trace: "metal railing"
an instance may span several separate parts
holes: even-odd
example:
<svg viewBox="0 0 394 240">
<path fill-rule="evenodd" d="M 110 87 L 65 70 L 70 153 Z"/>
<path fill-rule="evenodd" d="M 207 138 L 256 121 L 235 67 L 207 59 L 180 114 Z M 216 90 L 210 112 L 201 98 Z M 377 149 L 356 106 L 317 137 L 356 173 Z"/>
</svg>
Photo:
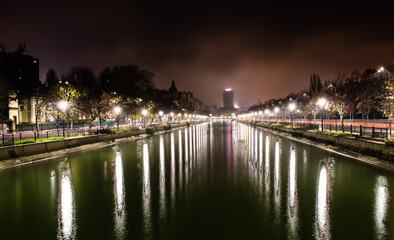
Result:
<svg viewBox="0 0 394 240">
<path fill-rule="evenodd" d="M 368 138 L 381 139 L 388 139 L 391 134 L 391 128 L 387 127 L 381 127 L 369 126 L 373 124 L 364 124 L 364 127 L 361 123 L 353 124 L 348 122 L 345 124 L 339 124 L 335 122 L 327 121 L 322 123 L 318 121 L 313 121 L 293 120 L 295 121 L 287 120 L 254 120 L 260 122 L 264 122 L 269 124 L 276 123 L 286 125 L 290 125 L 294 127 L 298 127 L 303 128 L 310 130 L 324 131 L 335 132 L 340 132 L 349 134 L 355 136 Z"/>
</svg>

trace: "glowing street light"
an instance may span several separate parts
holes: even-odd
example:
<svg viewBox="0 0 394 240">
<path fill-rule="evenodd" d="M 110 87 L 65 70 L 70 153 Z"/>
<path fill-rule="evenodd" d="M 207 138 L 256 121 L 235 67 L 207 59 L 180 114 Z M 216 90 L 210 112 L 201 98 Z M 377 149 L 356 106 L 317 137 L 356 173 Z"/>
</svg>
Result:
<svg viewBox="0 0 394 240">
<path fill-rule="evenodd" d="M 58 105 L 61 110 L 65 112 L 69 105 L 69 103 L 67 101 L 63 100 L 61 100 L 58 104 Z"/>
<path fill-rule="evenodd" d="M 159 111 L 160 120 L 160 124 L 162 121 L 162 117 L 164 113 L 162 112 L 164 111 Z"/>
<path fill-rule="evenodd" d="M 323 110 L 327 103 L 327 100 L 324 98 L 319 98 L 317 103 L 321 108 L 322 112 L 321 113 L 321 127 L 322 131 L 324 131 L 323 114 Z"/>
<path fill-rule="evenodd" d="M 144 109 L 141 111 L 143 117 L 144 129 L 145 127 L 145 118 L 148 112 L 146 109 Z"/>
<path fill-rule="evenodd" d="M 324 108 L 325 104 L 326 106 L 327 100 L 325 98 L 321 98 L 317 100 L 319 101 L 317 102 L 320 107 L 323 108 Z"/>
<path fill-rule="evenodd" d="M 280 111 L 279 107 L 276 107 L 275 106 L 274 111 L 276 115 L 276 121 L 277 123 L 278 115 L 279 111 Z"/>
<path fill-rule="evenodd" d="M 64 123 L 66 117 L 67 119 L 67 137 L 69 134 L 69 129 L 68 122 L 69 112 L 67 111 L 69 106 L 69 103 L 66 101 L 65 100 L 61 100 L 60 102 L 59 100 L 58 106 L 65 114 L 66 115 L 63 119 L 63 137 L 65 137 L 65 128 Z"/>
<path fill-rule="evenodd" d="M 118 131 L 119 129 L 119 115 L 121 111 L 121 108 L 118 106 L 117 105 L 114 109 L 114 111 L 116 115 L 117 129 Z"/>
<path fill-rule="evenodd" d="M 296 106 L 294 103 L 290 103 L 288 107 L 289 107 L 291 119 L 292 127 L 294 126 L 293 119 L 293 111 L 295 110 Z"/>
<path fill-rule="evenodd" d="M 386 86 L 386 89 L 390 88 L 388 92 L 386 93 L 388 94 L 387 98 L 390 98 L 390 93 L 392 90 L 391 82 L 390 71 L 386 70 L 384 67 L 380 67 L 377 72 L 379 73 L 383 73 L 383 72 L 387 71 L 388 75 L 388 86 Z M 389 112 L 387 120 L 389 129 L 390 129 L 389 133 L 386 136 L 387 139 L 389 140 L 391 137 L 391 117 L 392 113 L 391 108 L 391 101 L 392 100 L 388 101 L 388 112 Z"/>
<path fill-rule="evenodd" d="M 260 120 L 261 122 L 261 117 L 263 113 L 264 112 L 260 111 L 258 113 L 260 117 L 259 116 Z"/>
<path fill-rule="evenodd" d="M 292 113 L 293 110 L 295 110 L 296 106 L 294 103 L 290 103 L 289 105 L 289 109 Z"/>
</svg>

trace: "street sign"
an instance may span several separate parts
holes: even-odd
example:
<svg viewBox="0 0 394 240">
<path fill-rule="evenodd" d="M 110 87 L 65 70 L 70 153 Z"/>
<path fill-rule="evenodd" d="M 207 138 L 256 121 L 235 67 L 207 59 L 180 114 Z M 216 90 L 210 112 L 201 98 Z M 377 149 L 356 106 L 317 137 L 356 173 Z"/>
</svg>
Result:
<svg viewBox="0 0 394 240">
<path fill-rule="evenodd" d="M 353 110 L 353 106 L 351 105 L 347 108 L 351 111 Z"/>
</svg>

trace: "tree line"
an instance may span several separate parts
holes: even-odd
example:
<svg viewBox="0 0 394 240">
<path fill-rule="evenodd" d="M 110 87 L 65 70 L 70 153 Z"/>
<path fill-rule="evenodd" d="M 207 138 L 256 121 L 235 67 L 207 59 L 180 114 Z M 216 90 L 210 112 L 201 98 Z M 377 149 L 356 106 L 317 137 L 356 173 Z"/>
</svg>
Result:
<svg viewBox="0 0 394 240">
<path fill-rule="evenodd" d="M 370 119 L 391 118 L 393 114 L 391 108 L 393 108 L 393 90 L 392 85 L 393 83 L 392 66 L 387 66 L 378 70 L 369 68 L 362 72 L 358 71 L 354 71 L 350 74 L 338 72 L 334 78 L 322 82 L 318 73 L 311 74 L 309 88 L 295 93 L 289 93 L 285 98 L 270 99 L 262 103 L 256 104 L 250 107 L 248 111 L 257 111 L 266 109 L 273 110 L 277 108 L 278 114 L 284 117 L 284 114 L 289 113 L 288 104 L 292 102 L 296 104 L 297 110 L 293 113 L 299 117 L 310 120 L 315 119 L 318 114 L 323 114 L 329 118 L 339 119 L 342 125 L 345 118 L 354 119 L 362 119 L 366 121 Z M 324 107 L 318 105 L 318 101 L 323 98 L 327 101 Z"/>
<path fill-rule="evenodd" d="M 90 67 L 82 65 L 73 67 L 65 74 L 59 77 L 53 68 L 47 69 L 45 82 L 40 82 L 37 77 L 32 80 L 20 77 L 21 71 L 25 57 L 26 44 L 20 44 L 17 50 L 11 53 L 6 52 L 4 46 L 0 44 L 0 109 L 3 117 L 0 122 L 8 121 L 9 101 L 32 97 L 35 101 L 36 126 L 39 130 L 39 121 L 45 111 L 56 119 L 77 120 L 82 120 L 92 127 L 96 118 L 101 123 L 104 119 L 113 118 L 115 105 L 122 108 L 121 116 L 125 118 L 135 119 L 140 117 L 141 109 L 149 110 L 147 118 L 152 117 L 159 109 L 168 108 L 175 112 L 186 111 L 192 111 L 192 109 L 185 109 L 171 101 L 167 101 L 165 105 L 153 81 L 154 75 L 151 71 L 142 69 L 136 65 L 119 65 L 111 67 L 105 67 L 97 77 Z M 67 107 L 63 109 L 64 105 L 58 104 L 62 101 L 67 102 Z"/>
</svg>

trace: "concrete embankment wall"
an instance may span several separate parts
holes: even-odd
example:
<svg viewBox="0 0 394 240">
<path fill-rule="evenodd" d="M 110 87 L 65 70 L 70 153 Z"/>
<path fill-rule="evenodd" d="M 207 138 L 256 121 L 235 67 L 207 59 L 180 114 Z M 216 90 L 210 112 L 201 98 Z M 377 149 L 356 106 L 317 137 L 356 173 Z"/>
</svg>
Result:
<svg viewBox="0 0 394 240">
<path fill-rule="evenodd" d="M 394 147 L 389 145 L 388 146 L 381 142 L 372 140 L 349 136 L 337 136 L 319 133 L 320 132 L 308 131 L 300 130 L 276 126 L 271 128 L 267 128 L 266 126 L 262 126 L 248 123 L 246 123 L 254 126 L 264 128 L 268 130 L 272 130 L 289 134 L 294 137 L 300 138 L 304 138 L 312 140 L 317 142 L 329 144 L 335 146 L 352 151 L 390 161 L 394 161 Z"/>
<path fill-rule="evenodd" d="M 0 147 L 0 161 L 23 158 L 24 157 L 35 155 L 44 155 L 41 157 L 49 157 L 45 153 L 55 152 L 60 150 L 71 149 L 91 144 L 103 143 L 103 144 L 115 141 L 117 139 L 126 139 L 132 137 L 141 135 L 146 133 L 145 128 L 140 130 L 135 130 L 124 132 L 120 132 L 112 134 L 103 134 L 81 137 L 62 140 L 51 141 L 47 141 L 36 143 L 25 144 L 17 145 L 12 146 Z M 183 127 L 187 126 L 187 124 L 173 124 L 171 129 Z M 158 126 L 154 127 L 155 131 L 164 131 L 164 126 Z"/>
</svg>

